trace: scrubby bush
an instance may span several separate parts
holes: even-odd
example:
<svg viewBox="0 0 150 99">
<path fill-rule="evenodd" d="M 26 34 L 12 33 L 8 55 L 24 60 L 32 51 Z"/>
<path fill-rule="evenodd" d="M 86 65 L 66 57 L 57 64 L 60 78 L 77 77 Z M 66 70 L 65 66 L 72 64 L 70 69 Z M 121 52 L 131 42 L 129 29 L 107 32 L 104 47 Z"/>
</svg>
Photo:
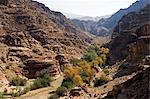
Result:
<svg viewBox="0 0 150 99">
<path fill-rule="evenodd" d="M 75 85 L 80 86 L 84 85 L 83 84 L 83 81 L 80 75 L 77 75 L 73 78 Z"/>
<path fill-rule="evenodd" d="M 58 99 L 59 97 L 59 95 L 55 94 L 51 95 L 48 99 Z"/>
<path fill-rule="evenodd" d="M 17 86 L 25 86 L 25 85 L 27 81 L 28 80 L 23 79 L 19 77 L 16 77 L 15 79 L 14 77 L 10 83 L 10 85 Z"/>
<path fill-rule="evenodd" d="M 60 87 L 58 87 L 56 91 L 56 94 L 60 96 L 62 96 L 66 95 L 66 94 L 68 91 L 66 87 L 62 86 Z"/>
<path fill-rule="evenodd" d="M 30 87 L 26 87 L 22 90 L 24 91 L 21 91 L 21 95 L 25 94 L 30 91 Z"/>
<path fill-rule="evenodd" d="M 48 69 L 44 69 L 42 70 L 37 72 L 36 75 L 39 79 L 40 78 L 51 79 L 51 76 Z"/>
<path fill-rule="evenodd" d="M 81 77 L 83 81 L 84 82 L 88 84 L 89 84 L 89 82 L 88 75 L 86 71 L 82 71 L 80 74 Z"/>
<path fill-rule="evenodd" d="M 79 72 L 77 70 L 72 67 L 68 67 L 64 70 L 64 74 L 68 77 L 73 77 Z"/>
<path fill-rule="evenodd" d="M 32 86 L 31 84 L 31 90 L 32 90 L 44 87 L 50 86 L 50 82 L 52 81 L 51 77 L 47 69 L 45 69 L 39 72 L 37 72 L 37 78 L 34 82 Z"/>
<path fill-rule="evenodd" d="M 100 78 L 95 80 L 94 88 L 95 87 L 97 87 L 105 84 L 110 80 L 105 76 L 107 75 L 102 75 Z"/>
<path fill-rule="evenodd" d="M 44 87 L 50 86 L 50 80 L 42 78 L 37 78 L 34 82 L 32 86 L 31 84 L 31 88 L 32 90 L 37 89 Z"/>
<path fill-rule="evenodd" d="M 74 83 L 72 78 L 70 77 L 68 77 L 64 79 L 61 86 L 63 86 L 67 88 L 69 90 L 70 90 L 74 87 Z"/>
<path fill-rule="evenodd" d="M 4 94 L 0 92 L 0 99 L 5 99 L 4 96 Z"/>
<path fill-rule="evenodd" d="M 101 49 L 100 47 L 100 53 L 103 54 L 108 54 L 109 53 L 109 49 L 107 48 L 102 47 Z"/>
<path fill-rule="evenodd" d="M 103 72 L 107 75 L 105 76 L 109 75 L 109 70 L 105 68 L 104 67 Z"/>
</svg>

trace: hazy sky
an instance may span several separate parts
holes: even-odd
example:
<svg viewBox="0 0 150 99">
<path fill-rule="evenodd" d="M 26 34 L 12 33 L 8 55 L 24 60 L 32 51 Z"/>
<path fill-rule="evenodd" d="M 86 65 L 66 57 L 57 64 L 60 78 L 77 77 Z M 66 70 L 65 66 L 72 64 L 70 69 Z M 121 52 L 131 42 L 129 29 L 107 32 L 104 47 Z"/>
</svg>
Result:
<svg viewBox="0 0 150 99">
<path fill-rule="evenodd" d="M 51 9 L 51 10 L 63 12 L 74 14 L 80 15 L 91 16 L 95 16 L 93 17 L 98 16 L 109 15 L 117 11 L 121 8 L 126 8 L 137 0 L 35 0 L 43 3 Z"/>
</svg>

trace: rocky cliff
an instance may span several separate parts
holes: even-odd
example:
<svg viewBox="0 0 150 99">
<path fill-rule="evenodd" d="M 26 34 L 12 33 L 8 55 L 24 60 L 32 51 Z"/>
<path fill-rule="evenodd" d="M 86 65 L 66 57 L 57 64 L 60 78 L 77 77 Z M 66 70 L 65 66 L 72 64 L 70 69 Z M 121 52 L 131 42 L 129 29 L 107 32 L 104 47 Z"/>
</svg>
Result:
<svg viewBox="0 0 150 99">
<path fill-rule="evenodd" d="M 132 78 L 123 83 L 116 86 L 114 86 L 113 90 L 109 92 L 106 98 L 107 99 L 148 99 L 149 97 L 149 84 L 150 60 L 150 31 L 150 22 L 149 18 L 150 14 L 150 5 L 146 5 L 145 7 L 138 12 L 132 12 L 126 15 L 120 20 L 118 24 L 115 28 L 114 32 L 112 36 L 113 39 L 111 43 L 110 44 L 110 52 L 112 57 L 111 58 L 115 60 L 124 60 L 124 61 L 118 70 L 114 77 L 115 78 L 121 77 L 127 75 L 135 74 L 136 75 Z"/>
<path fill-rule="evenodd" d="M 59 55 L 62 55 L 68 59 L 71 57 L 80 57 L 81 54 L 85 49 L 88 45 L 88 44 L 91 40 L 91 37 L 87 33 L 75 28 L 75 27 L 71 21 L 67 19 L 64 15 L 59 12 L 56 12 L 52 11 L 44 5 L 40 3 L 30 0 L 0 0 L 0 70 L 3 74 L 7 74 L 7 78 L 13 78 L 13 76 L 18 75 L 22 75 L 31 78 L 35 77 L 35 73 L 39 70 L 46 69 L 50 69 L 50 73 L 54 74 L 55 75 L 59 75 L 60 73 L 60 66 L 59 62 L 61 62 L 55 58 Z"/>
<path fill-rule="evenodd" d="M 119 60 L 126 59 L 127 57 L 128 62 L 130 59 L 130 61 L 135 59 L 142 58 L 149 54 L 149 34 L 150 36 L 149 31 L 150 27 L 149 18 L 149 5 L 146 6 L 146 7 L 139 12 L 132 12 L 126 15 L 119 21 L 117 26 L 116 26 L 112 35 L 112 41 L 108 44 L 110 44 L 110 49 L 112 58 L 110 59 L 115 60 Z M 146 49 L 143 49 L 144 48 Z"/>
</svg>

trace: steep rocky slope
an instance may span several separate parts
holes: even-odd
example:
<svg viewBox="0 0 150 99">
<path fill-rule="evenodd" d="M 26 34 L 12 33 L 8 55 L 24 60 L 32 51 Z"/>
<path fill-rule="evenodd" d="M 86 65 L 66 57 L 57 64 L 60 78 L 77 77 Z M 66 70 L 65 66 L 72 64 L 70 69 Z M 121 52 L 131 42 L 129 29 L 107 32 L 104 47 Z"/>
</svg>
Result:
<svg viewBox="0 0 150 99">
<path fill-rule="evenodd" d="M 132 78 L 125 82 L 119 85 L 115 86 L 114 86 L 113 90 L 109 92 L 107 98 L 105 99 L 149 99 L 149 83 L 150 79 L 149 78 L 150 68 L 148 68 L 144 70 L 139 73 Z"/>
<path fill-rule="evenodd" d="M 149 5 L 146 6 L 146 7 L 139 12 L 132 12 L 126 15 L 119 21 L 117 26 L 116 26 L 112 35 L 112 41 L 108 44 L 110 44 L 111 58 L 113 60 L 116 62 L 116 60 L 120 60 L 128 58 L 126 59 L 129 61 L 133 61 L 133 59 L 143 58 L 147 55 L 149 54 L 149 34 L 150 36 L 149 31 L 150 27 L 149 18 Z"/>
<path fill-rule="evenodd" d="M 124 60 L 124 61 L 118 70 L 114 77 L 115 78 L 121 77 L 135 73 L 136 75 L 132 78 L 123 83 L 116 86 L 114 86 L 113 90 L 108 93 L 107 97 L 104 98 L 109 99 L 148 99 L 149 97 L 149 86 L 150 60 L 150 56 L 149 58 L 150 52 L 150 26 L 150 22 L 149 18 L 150 14 L 150 5 L 146 5 L 145 7 L 138 12 L 132 12 L 126 15 L 119 21 L 117 26 L 115 28 L 113 35 L 112 34 L 113 39 L 111 43 L 110 44 L 110 51 L 113 61 L 120 60 Z"/>
<path fill-rule="evenodd" d="M 16 75 L 21 75 L 25 76 L 29 78 L 34 78 L 37 71 L 44 69 L 49 69 L 51 74 L 55 75 L 59 75 L 61 71 L 60 70 L 60 65 L 67 63 L 67 61 L 65 61 L 65 58 L 70 59 L 68 58 L 75 57 L 80 57 L 81 54 L 85 49 L 88 45 L 88 44 L 91 40 L 91 36 L 85 32 L 82 31 L 78 29 L 76 29 L 72 22 L 59 12 L 56 12 L 52 11 L 46 7 L 42 4 L 31 0 L 0 0 L 0 69 L 2 76 L 0 74 L 0 79 L 9 78 L 7 79 L 12 78 Z M 59 63 L 61 59 L 64 62 Z"/>
</svg>

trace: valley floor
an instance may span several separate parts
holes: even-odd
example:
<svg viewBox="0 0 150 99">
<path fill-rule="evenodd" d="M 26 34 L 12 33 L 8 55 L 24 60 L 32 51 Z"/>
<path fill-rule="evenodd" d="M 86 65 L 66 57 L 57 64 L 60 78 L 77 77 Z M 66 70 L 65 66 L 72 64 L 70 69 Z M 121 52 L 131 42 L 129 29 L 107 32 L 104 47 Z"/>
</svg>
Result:
<svg viewBox="0 0 150 99">
<path fill-rule="evenodd" d="M 42 88 L 28 92 L 28 93 L 19 97 L 13 98 L 16 99 L 47 99 L 50 95 L 50 93 L 56 91 L 56 90 L 60 85 L 61 87 L 61 84 L 63 80 L 63 76 L 60 76 L 60 77 L 56 79 L 56 80 L 51 83 L 52 86 L 44 88 Z"/>
</svg>

